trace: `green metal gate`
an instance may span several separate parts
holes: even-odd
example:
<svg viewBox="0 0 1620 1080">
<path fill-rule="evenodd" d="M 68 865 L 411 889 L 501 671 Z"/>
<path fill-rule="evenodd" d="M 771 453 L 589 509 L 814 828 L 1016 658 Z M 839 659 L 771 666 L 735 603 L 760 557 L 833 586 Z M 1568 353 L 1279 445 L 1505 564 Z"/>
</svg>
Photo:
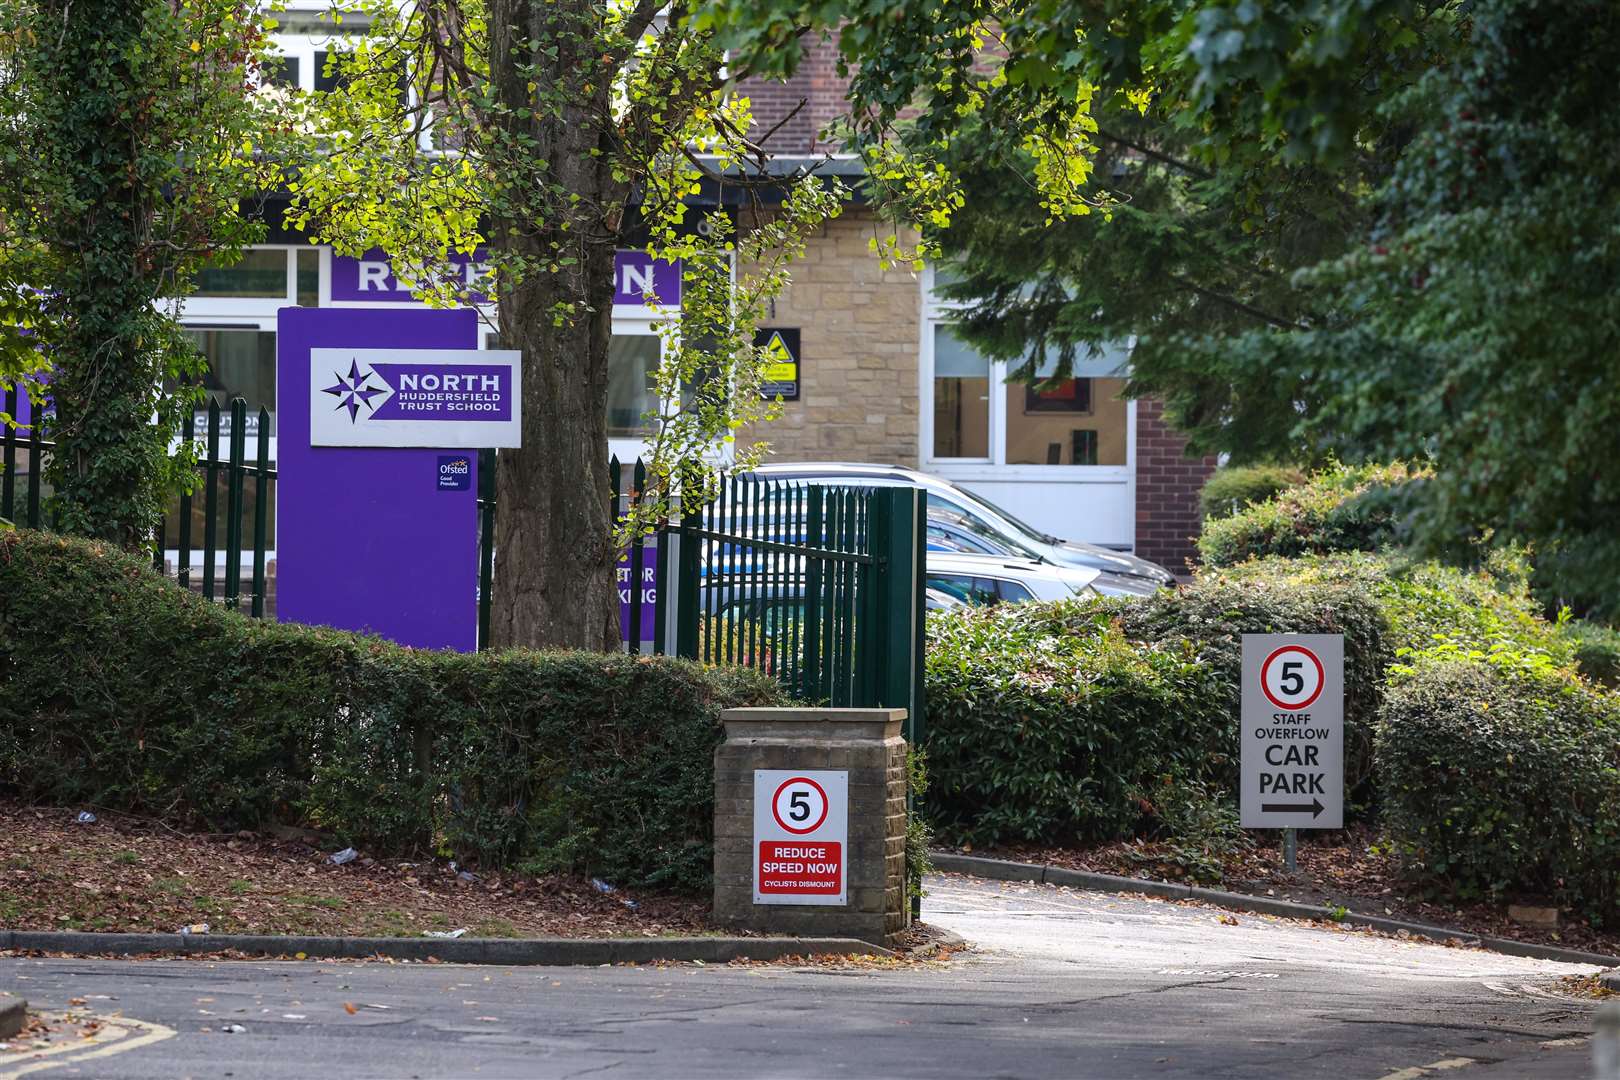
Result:
<svg viewBox="0 0 1620 1080">
<path fill-rule="evenodd" d="M 924 612 L 924 516 L 921 490 L 905 487 L 840 487 L 746 476 L 723 478 L 717 498 L 684 515 L 676 532 L 674 641 L 676 654 L 705 662 L 745 665 L 778 677 L 799 700 L 838 706 L 907 708 L 909 740 L 922 736 L 921 644 Z"/>
</svg>

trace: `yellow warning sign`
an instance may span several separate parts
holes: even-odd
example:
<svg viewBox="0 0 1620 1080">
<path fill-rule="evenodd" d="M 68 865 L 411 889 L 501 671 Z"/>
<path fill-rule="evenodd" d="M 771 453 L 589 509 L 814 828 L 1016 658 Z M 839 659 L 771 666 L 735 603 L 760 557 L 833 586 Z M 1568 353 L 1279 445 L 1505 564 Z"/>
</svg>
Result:
<svg viewBox="0 0 1620 1080">
<path fill-rule="evenodd" d="M 766 361 L 763 367 L 759 392 L 764 399 L 799 400 L 802 357 L 800 352 L 801 336 L 799 328 L 762 328 L 757 329 L 754 344 L 764 352 Z"/>
</svg>

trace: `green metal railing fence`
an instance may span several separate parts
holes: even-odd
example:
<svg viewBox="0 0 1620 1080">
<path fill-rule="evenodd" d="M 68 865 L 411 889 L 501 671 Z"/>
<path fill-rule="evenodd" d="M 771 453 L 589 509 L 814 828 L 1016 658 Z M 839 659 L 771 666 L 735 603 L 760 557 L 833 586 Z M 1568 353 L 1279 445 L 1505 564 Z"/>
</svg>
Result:
<svg viewBox="0 0 1620 1080">
<path fill-rule="evenodd" d="M 222 413 L 217 401 L 209 401 L 206 431 L 196 467 L 202 475 L 202 506 L 203 540 L 200 563 L 202 596 L 213 601 L 220 592 L 225 605 L 235 610 L 241 607 L 242 561 L 245 547 L 251 558 L 249 614 L 262 618 L 266 612 L 268 524 L 273 511 L 276 471 L 268 462 L 271 418 L 267 408 L 258 410 L 253 463 L 247 463 L 247 403 L 239 397 L 230 400 L 227 456 L 220 455 Z M 180 495 L 177 517 L 178 534 L 175 541 L 177 581 L 184 587 L 191 587 L 196 495 L 188 491 Z M 244 540 L 246 490 L 249 479 L 253 484 L 253 501 L 251 547 Z M 159 528 L 159 539 L 154 548 L 154 567 L 163 571 L 168 521 Z M 221 480 L 225 489 L 224 546 L 219 547 L 217 501 Z M 221 551 L 224 557 L 223 581 L 219 581 L 216 571 Z"/>
<path fill-rule="evenodd" d="M 916 489 L 840 487 L 744 475 L 722 478 L 717 496 L 632 540 L 619 565 L 623 645 L 630 652 L 671 653 L 706 663 L 748 666 L 777 677 L 801 700 L 844 706 L 908 708 L 908 738 L 920 737 L 924 543 L 922 492 Z M 490 587 L 494 573 L 494 453 L 480 456 L 480 644 L 488 642 Z M 609 514 L 622 521 L 644 489 L 647 473 L 643 461 L 624 466 L 615 456 L 610 462 Z M 642 588 L 649 568 L 654 589 Z"/>
<path fill-rule="evenodd" d="M 922 494 L 917 489 L 840 487 L 744 475 L 722 478 L 716 496 L 631 542 L 620 567 L 625 649 L 674 654 L 708 663 L 746 665 L 776 677 L 799 699 L 835 706 L 908 707 L 913 740 L 920 732 L 924 543 Z M 225 412 L 211 400 L 196 463 L 199 485 L 179 497 L 175 517 L 160 524 L 152 555 L 155 568 L 167 572 L 166 552 L 175 552 L 174 576 L 183 587 L 197 586 L 202 595 L 234 609 L 243 608 L 244 559 L 249 560 L 246 608 L 256 618 L 267 613 L 267 554 L 277 472 L 270 462 L 271 415 L 258 409 L 250 459 L 248 404 L 234 397 Z M 41 466 L 55 448 L 35 423 L 0 429 L 0 517 L 36 528 L 49 527 Z M 479 567 L 478 638 L 482 648 L 488 641 L 495 554 L 496 454 L 480 453 L 477 505 Z M 648 471 L 639 459 L 626 469 L 613 458 L 609 513 L 619 521 L 640 499 Z M 12 387 L 4 396 L 6 413 L 18 417 L 18 391 Z"/>
<path fill-rule="evenodd" d="M 268 524 L 273 511 L 276 470 L 269 464 L 271 418 L 267 409 L 259 409 L 252 462 L 247 455 L 248 407 L 242 398 L 233 398 L 224 414 L 216 400 L 208 403 L 206 432 L 195 464 L 202 496 L 186 492 L 179 497 L 172 537 L 167 518 L 160 522 L 151 552 L 155 569 L 167 571 L 165 551 L 172 546 L 176 553 L 175 577 L 182 586 L 192 587 L 196 515 L 201 514 L 200 589 L 202 595 L 237 610 L 242 606 L 243 555 L 250 559 L 249 614 L 258 618 L 266 615 Z M 44 506 L 43 463 L 55 449 L 30 416 L 21 428 L 5 424 L 0 432 L 0 517 L 35 529 L 51 527 Z M 14 386 L 4 392 L 5 412 L 14 417 L 19 416 L 19 392 Z M 22 507 L 18 507 L 18 487 L 27 487 Z M 252 494 L 252 514 L 247 511 L 249 489 Z M 244 531 L 251 516 L 251 534 Z"/>
</svg>

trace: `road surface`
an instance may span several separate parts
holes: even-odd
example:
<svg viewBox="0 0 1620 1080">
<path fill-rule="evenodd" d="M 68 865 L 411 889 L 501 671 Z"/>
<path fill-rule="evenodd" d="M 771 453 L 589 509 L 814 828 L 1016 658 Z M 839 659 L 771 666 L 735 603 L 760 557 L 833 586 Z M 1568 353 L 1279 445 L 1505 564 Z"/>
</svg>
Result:
<svg viewBox="0 0 1620 1080">
<path fill-rule="evenodd" d="M 1562 994 L 1561 978 L 1594 970 L 1135 898 L 945 876 L 931 881 L 924 917 L 976 943 L 950 963 L 885 969 L 709 966 L 528 969 L 343 963 L 0 959 L 0 988 L 21 994 L 40 1008 L 94 1013 L 108 1021 L 93 1040 L 42 1056 L 0 1055 L 0 1079 L 76 1077 L 109 1080 L 371 1078 L 845 1077 L 1326 1078 L 1481 1080 L 1509 1077 L 1566 1080 L 1588 1076 L 1591 1003 Z"/>
</svg>

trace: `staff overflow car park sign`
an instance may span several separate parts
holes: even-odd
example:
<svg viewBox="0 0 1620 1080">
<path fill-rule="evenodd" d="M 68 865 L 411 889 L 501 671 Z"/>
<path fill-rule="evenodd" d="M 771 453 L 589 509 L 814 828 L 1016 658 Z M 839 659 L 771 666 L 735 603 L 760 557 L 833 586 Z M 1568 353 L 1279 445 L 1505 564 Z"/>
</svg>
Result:
<svg viewBox="0 0 1620 1080">
<path fill-rule="evenodd" d="M 1343 819 L 1343 635 L 1245 635 L 1242 641 L 1241 825 L 1245 828 L 1341 828 Z"/>
<path fill-rule="evenodd" d="M 310 412 L 311 446 L 483 448 L 520 446 L 521 354 L 515 351 L 311 348 Z"/>
<path fill-rule="evenodd" d="M 755 852 L 754 903 L 847 906 L 848 771 L 754 770 L 754 848 Z"/>
</svg>

